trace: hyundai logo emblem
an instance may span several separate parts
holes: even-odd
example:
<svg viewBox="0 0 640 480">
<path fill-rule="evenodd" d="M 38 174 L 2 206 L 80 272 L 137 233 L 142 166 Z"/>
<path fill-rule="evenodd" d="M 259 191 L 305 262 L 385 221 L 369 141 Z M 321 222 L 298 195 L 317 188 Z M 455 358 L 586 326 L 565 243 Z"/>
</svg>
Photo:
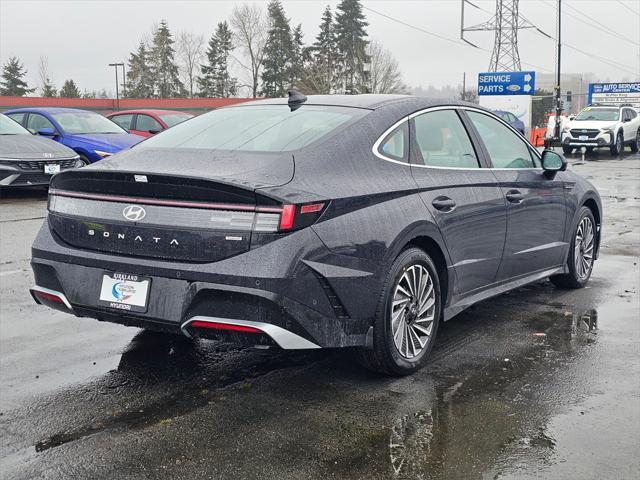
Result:
<svg viewBox="0 0 640 480">
<path fill-rule="evenodd" d="M 122 213 L 125 219 L 132 221 L 140 221 L 146 216 L 146 212 L 144 208 L 140 206 L 134 205 L 129 205 L 123 209 Z"/>
</svg>

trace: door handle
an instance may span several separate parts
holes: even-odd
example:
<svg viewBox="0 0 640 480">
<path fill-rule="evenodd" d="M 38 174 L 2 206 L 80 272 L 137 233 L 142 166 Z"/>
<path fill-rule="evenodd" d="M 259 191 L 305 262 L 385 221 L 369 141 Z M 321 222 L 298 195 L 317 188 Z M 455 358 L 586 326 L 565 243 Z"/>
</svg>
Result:
<svg viewBox="0 0 640 480">
<path fill-rule="evenodd" d="M 455 201 L 448 197 L 442 196 L 438 197 L 432 201 L 432 205 L 438 210 L 446 212 L 452 211 L 456 206 Z"/>
<path fill-rule="evenodd" d="M 506 197 L 507 201 L 518 204 L 522 202 L 524 200 L 524 196 L 523 195 L 520 191 L 516 190 L 511 190 L 507 192 Z"/>
</svg>

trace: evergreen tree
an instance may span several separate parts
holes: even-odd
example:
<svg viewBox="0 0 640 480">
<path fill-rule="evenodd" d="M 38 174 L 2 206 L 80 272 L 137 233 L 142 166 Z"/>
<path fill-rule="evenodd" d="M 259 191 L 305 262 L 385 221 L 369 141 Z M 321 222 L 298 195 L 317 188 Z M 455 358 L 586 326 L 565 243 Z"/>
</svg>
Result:
<svg viewBox="0 0 640 480">
<path fill-rule="evenodd" d="M 164 19 L 160 24 L 153 36 L 153 42 L 150 58 L 150 62 L 156 83 L 155 93 L 160 98 L 184 96 L 185 90 L 183 85 L 179 78 L 178 66 L 175 61 L 175 50 L 173 46 L 174 42 L 166 21 Z"/>
<path fill-rule="evenodd" d="M 51 81 L 49 77 L 46 77 L 45 81 L 42 88 L 42 97 L 49 98 L 58 96 L 57 95 L 57 90 L 54 85 Z"/>
<path fill-rule="evenodd" d="M 268 15 L 269 27 L 264 52 L 264 59 L 262 77 L 263 86 L 262 91 L 263 95 L 269 97 L 278 97 L 285 96 L 290 85 L 293 53 L 293 40 L 290 23 L 279 0 L 271 0 L 268 6 Z"/>
<path fill-rule="evenodd" d="M 9 58 L 2 68 L 2 73 L 0 83 L 0 95 L 7 96 L 23 96 L 34 91 L 34 88 L 29 89 L 27 84 L 24 78 L 27 72 L 24 68 L 24 66 L 17 57 L 14 56 Z"/>
<path fill-rule="evenodd" d="M 333 92 L 337 81 L 336 76 L 337 50 L 334 21 L 332 12 L 330 6 L 327 6 L 323 14 L 319 32 L 314 43 L 310 48 L 311 59 L 312 61 L 311 69 L 306 72 L 307 83 L 312 82 L 315 88 L 313 88 L 314 93 L 319 93 L 328 94 Z"/>
<path fill-rule="evenodd" d="M 289 83 L 291 87 L 296 87 L 300 82 L 304 74 L 305 70 L 309 65 L 310 61 L 310 51 L 304 44 L 303 40 L 302 25 L 300 24 L 292 31 L 292 44 L 291 61 L 289 75 Z"/>
<path fill-rule="evenodd" d="M 216 31 L 212 36 L 209 42 L 209 47 L 206 54 L 207 58 L 207 64 L 201 66 L 201 70 L 202 76 L 198 77 L 198 82 L 201 96 L 210 97 L 220 97 L 224 98 L 232 96 L 237 93 L 237 79 L 231 76 L 229 69 L 229 61 L 231 53 L 234 47 L 232 40 L 233 36 L 227 22 L 225 21 L 219 23 Z"/>
<path fill-rule="evenodd" d="M 60 88 L 59 96 L 63 98 L 81 98 L 81 93 L 75 83 L 72 79 L 67 79 L 64 83 L 61 89 Z"/>
<path fill-rule="evenodd" d="M 365 64 L 369 63 L 366 53 L 367 41 L 367 34 L 365 29 L 368 25 L 365 18 L 360 0 L 342 0 L 337 7 L 335 30 L 337 48 L 340 61 L 339 65 L 340 85 L 345 91 L 353 93 L 363 93 L 367 91 L 368 79 L 368 73 L 365 68 Z"/>
<path fill-rule="evenodd" d="M 141 41 L 136 52 L 131 52 L 128 62 L 127 81 L 127 97 L 132 98 L 149 98 L 153 97 L 154 91 L 154 80 L 152 70 L 149 64 L 149 52 L 147 47 L 143 41 Z"/>
</svg>

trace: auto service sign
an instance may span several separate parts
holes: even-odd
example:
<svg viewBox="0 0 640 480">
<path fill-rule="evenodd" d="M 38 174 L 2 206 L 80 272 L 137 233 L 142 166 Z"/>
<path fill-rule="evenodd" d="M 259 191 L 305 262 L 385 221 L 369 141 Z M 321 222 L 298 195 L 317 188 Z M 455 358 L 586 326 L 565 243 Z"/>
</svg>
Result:
<svg viewBox="0 0 640 480">
<path fill-rule="evenodd" d="M 593 83 L 589 85 L 588 98 L 589 104 L 600 103 L 616 104 L 617 105 L 628 104 L 640 109 L 640 81 L 633 83 Z"/>
<path fill-rule="evenodd" d="M 532 111 L 532 98 L 535 88 L 535 71 L 521 71 L 519 72 L 486 72 L 478 74 L 478 93 L 480 105 L 491 110 L 498 110 L 510 112 L 523 122 L 525 127 L 525 136 L 529 136 L 531 127 Z"/>
</svg>

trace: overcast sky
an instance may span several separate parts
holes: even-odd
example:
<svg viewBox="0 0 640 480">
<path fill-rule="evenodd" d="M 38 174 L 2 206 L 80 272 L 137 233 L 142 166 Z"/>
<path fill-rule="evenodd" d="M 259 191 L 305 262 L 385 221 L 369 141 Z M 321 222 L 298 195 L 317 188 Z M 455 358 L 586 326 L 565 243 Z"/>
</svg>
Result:
<svg viewBox="0 0 640 480">
<path fill-rule="evenodd" d="M 15 55 L 25 63 L 31 86 L 37 85 L 37 66 L 40 55 L 46 55 L 54 82 L 59 88 L 65 79 L 73 78 L 81 90 L 114 90 L 113 69 L 106 64 L 125 60 L 154 23 L 166 18 L 173 34 L 183 29 L 202 33 L 208 38 L 218 22 L 228 18 L 235 2 L 211 0 L 48 0 L 0 0 L 0 63 Z M 487 69 L 493 41 L 492 32 L 474 32 L 466 34 L 468 39 L 488 51 L 476 49 L 459 43 L 460 15 L 460 0 L 364 0 L 363 5 L 398 21 L 393 20 L 366 9 L 369 37 L 379 41 L 398 59 L 406 84 L 416 86 L 460 84 L 463 70 L 473 86 L 478 73 Z M 563 0 L 563 40 L 569 45 L 563 51 L 563 72 L 594 73 L 600 80 L 621 81 L 640 81 L 640 2 L 636 0 Z M 518 33 L 523 70 L 551 73 L 555 67 L 555 43 L 530 29 Z M 312 43 L 316 36 L 322 12 L 327 4 L 335 7 L 337 1 L 283 0 L 284 7 L 293 24 L 302 23 L 305 43 Z M 555 35 L 555 0 L 520 0 L 520 13 L 551 35 Z M 485 11 L 467 7 L 467 25 L 488 21 L 495 8 L 495 0 L 472 0 Z M 447 41 L 417 30 L 422 29 L 453 40 Z M 613 31 L 631 41 L 622 41 L 605 31 Z M 586 55 L 570 49 L 570 45 L 592 55 Z M 268 4 L 264 1 L 250 3 Z M 606 63 L 598 57 L 614 63 Z"/>
</svg>

